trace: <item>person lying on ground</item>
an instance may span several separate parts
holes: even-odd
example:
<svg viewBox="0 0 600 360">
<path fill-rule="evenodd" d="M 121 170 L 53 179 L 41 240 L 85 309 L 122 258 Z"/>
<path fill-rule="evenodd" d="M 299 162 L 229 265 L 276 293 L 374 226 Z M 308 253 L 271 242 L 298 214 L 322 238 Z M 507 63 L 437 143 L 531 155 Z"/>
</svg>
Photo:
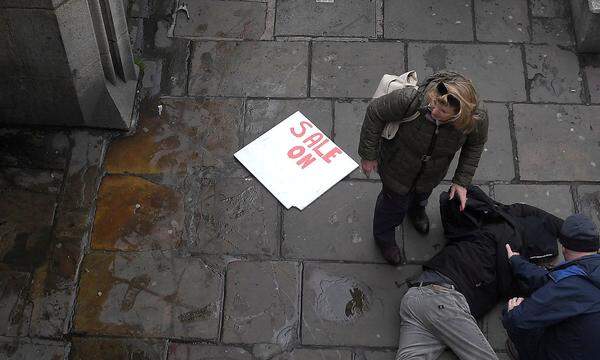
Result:
<svg viewBox="0 0 600 360">
<path fill-rule="evenodd" d="M 567 360 L 571 359 L 588 360 L 600 358 L 600 273 L 599 234 L 592 221 L 584 215 L 576 214 L 566 219 L 560 231 L 559 240 L 562 246 L 565 262 L 548 271 L 530 263 L 507 244 L 506 248 L 509 260 L 515 277 L 524 282 L 528 287 L 531 294 L 525 298 L 517 297 L 509 300 L 502 319 L 512 344 L 509 343 L 508 349 L 513 358 L 537 360 Z"/>
<path fill-rule="evenodd" d="M 471 186 L 468 190 L 470 195 L 464 211 L 460 211 L 460 202 L 456 199 L 450 200 L 448 191 L 440 194 L 440 210 L 447 243 L 439 253 L 423 265 L 424 271 L 417 279 L 408 282 L 409 288 L 402 300 L 400 310 L 401 317 L 399 347 L 396 359 L 436 359 L 446 348 L 450 348 L 460 359 L 497 359 L 496 355 L 475 321 L 493 308 L 500 300 L 518 292 L 518 286 L 513 280 L 504 245 L 510 244 L 531 259 L 556 256 L 558 252 L 556 239 L 563 220 L 540 209 L 523 204 L 504 205 L 493 200 L 477 187 Z"/>
</svg>

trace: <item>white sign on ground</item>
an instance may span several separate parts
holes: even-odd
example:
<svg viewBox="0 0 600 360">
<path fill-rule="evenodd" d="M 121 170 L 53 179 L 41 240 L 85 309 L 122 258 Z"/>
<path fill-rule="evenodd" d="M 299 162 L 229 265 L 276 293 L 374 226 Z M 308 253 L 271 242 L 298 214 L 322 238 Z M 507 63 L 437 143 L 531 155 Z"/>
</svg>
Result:
<svg viewBox="0 0 600 360">
<path fill-rule="evenodd" d="M 234 155 L 281 203 L 288 209 L 293 206 L 301 210 L 312 202 L 356 168 L 359 165 L 337 146 L 300 112 L 296 112 L 286 119 L 234 154 Z"/>
</svg>

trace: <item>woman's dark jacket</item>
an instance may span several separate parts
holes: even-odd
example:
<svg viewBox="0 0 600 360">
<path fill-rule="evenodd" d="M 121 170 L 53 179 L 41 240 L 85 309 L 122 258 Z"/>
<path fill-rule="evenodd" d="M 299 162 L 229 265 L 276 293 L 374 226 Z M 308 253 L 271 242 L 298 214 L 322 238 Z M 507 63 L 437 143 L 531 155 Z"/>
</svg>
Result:
<svg viewBox="0 0 600 360">
<path fill-rule="evenodd" d="M 466 298 L 473 316 L 480 317 L 490 310 L 500 298 L 510 296 L 516 288 L 513 282 L 510 264 L 505 249 L 507 243 L 526 258 L 550 257 L 558 255 L 557 237 L 563 220 L 535 207 L 523 204 L 504 205 L 491 199 L 479 187 L 471 186 L 468 189 L 469 196 L 465 210 L 460 212 L 458 199 L 449 200 L 447 191 L 440 194 L 440 209 L 444 233 L 448 241 L 444 249 L 425 264 L 424 268 L 437 271 L 451 279 L 458 289 Z"/>
<path fill-rule="evenodd" d="M 416 90 L 412 88 L 400 89 L 373 100 L 368 106 L 362 126 L 358 153 L 363 160 L 378 160 L 378 169 L 385 188 L 401 194 L 407 193 L 415 182 L 415 192 L 429 192 L 442 181 L 456 152 L 462 148 L 457 168 L 452 182 L 465 187 L 470 184 L 481 156 L 487 138 L 488 126 L 487 113 L 482 109 L 477 110 L 480 120 L 469 134 L 465 134 L 449 123 L 439 126 L 439 133 L 430 159 L 426 164 L 421 175 L 416 179 L 422 164 L 422 157 L 426 154 L 437 125 L 426 119 L 426 101 L 424 97 L 424 90 L 431 81 L 449 80 L 458 75 L 448 72 L 440 72 L 428 79 Z M 413 115 L 418 110 L 421 116 L 410 122 L 402 123 L 395 137 L 389 141 L 380 137 L 386 124 Z"/>
</svg>

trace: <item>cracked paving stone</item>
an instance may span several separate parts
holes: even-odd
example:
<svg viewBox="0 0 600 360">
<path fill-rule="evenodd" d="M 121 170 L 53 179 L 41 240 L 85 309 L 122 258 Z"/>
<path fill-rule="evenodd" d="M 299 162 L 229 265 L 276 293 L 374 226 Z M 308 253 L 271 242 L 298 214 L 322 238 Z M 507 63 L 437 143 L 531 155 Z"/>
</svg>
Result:
<svg viewBox="0 0 600 360">
<path fill-rule="evenodd" d="M 482 100 L 505 101 L 526 101 L 524 72 L 521 57 L 521 50 L 517 45 L 476 44 L 447 44 L 425 43 L 410 43 L 408 47 L 408 68 L 416 70 L 420 79 L 424 79 L 428 76 L 437 71 L 445 69 L 457 71 L 463 74 L 473 81 L 474 86 Z"/>
<path fill-rule="evenodd" d="M 63 180 L 63 175 L 62 171 L 52 170 L 24 169 L 24 168 L 7 167 L 5 168 L 0 168 L 0 191 L 15 190 L 20 190 L 43 193 L 54 194 L 58 194 Z"/>
<path fill-rule="evenodd" d="M 154 183 L 138 177 L 132 176 L 112 175 L 104 178 L 99 192 L 91 243 L 93 249 L 134 251 L 145 250 L 172 249 L 178 248 L 182 244 L 184 221 L 185 216 L 183 195 L 167 186 Z"/>
<path fill-rule="evenodd" d="M 335 104 L 335 135 L 334 142 L 355 161 L 360 165 L 361 158 L 358 154 L 358 145 L 362 126 L 368 103 L 367 101 L 354 100 L 356 101 L 344 102 L 337 101 Z M 358 167 L 348 176 L 353 179 L 368 179 Z M 375 172 L 369 175 L 371 179 L 379 179 L 379 175 Z"/>
<path fill-rule="evenodd" d="M 313 99 L 307 99 L 305 100 L 248 100 L 246 106 L 244 138 L 244 144 L 247 145 L 279 123 L 297 111 L 299 111 L 304 115 L 326 135 L 331 137 L 332 123 L 332 110 L 331 101 L 327 100 Z"/>
<path fill-rule="evenodd" d="M 29 290 L 31 278 L 29 273 L 9 271 L 0 271 L 0 325 L 0 335 L 13 336 L 19 336 L 28 335 L 30 316 L 30 309 L 28 305 Z"/>
<path fill-rule="evenodd" d="M 446 239 L 444 235 L 439 206 L 439 200 L 442 192 L 449 190 L 450 186 L 445 184 L 439 184 L 433 191 L 429 199 L 426 209 L 430 222 L 430 232 L 426 235 L 422 235 L 416 231 L 406 216 L 402 225 L 404 232 L 403 248 L 406 260 L 410 262 L 424 262 L 429 260 L 440 251 L 446 243 Z M 486 186 L 480 186 L 485 193 L 489 193 L 489 188 Z"/>
<path fill-rule="evenodd" d="M 527 75 L 530 81 L 529 86 L 531 101 L 536 102 L 556 102 L 581 103 L 582 83 L 578 80 L 580 77 L 580 72 L 579 62 L 576 54 L 571 51 L 561 49 L 555 46 L 537 45 L 527 45 L 525 47 L 527 70 Z"/>
<path fill-rule="evenodd" d="M 154 337 L 186 339 L 199 339 L 214 340 L 218 337 L 220 316 L 222 307 L 221 298 L 223 283 L 223 274 L 215 271 L 199 258 L 179 257 L 172 253 L 155 251 L 139 253 L 93 252 L 86 256 L 82 265 L 82 274 L 74 323 L 75 332 L 98 335 Z"/>
<path fill-rule="evenodd" d="M 283 348 L 297 341 L 297 332 L 299 320 L 299 314 L 300 264 L 293 262 L 243 262 L 239 261 L 228 264 L 225 309 L 223 325 L 223 343 L 266 343 L 279 344 Z"/>
<path fill-rule="evenodd" d="M 245 41 L 241 42 L 224 41 L 220 42 L 210 41 L 194 43 L 189 86 L 190 95 L 211 96 L 228 96 L 305 97 L 307 92 L 308 54 L 308 44 L 304 42 Z"/>
<path fill-rule="evenodd" d="M 186 100 L 164 99 L 155 104 L 155 108 L 162 107 L 162 114 L 148 114 L 140 119 L 137 132 L 131 136 L 119 139 L 111 144 L 106 157 L 105 168 L 109 173 L 161 174 L 178 174 L 197 170 L 208 171 L 224 175 L 247 174 L 233 159 L 233 154 L 241 144 L 240 136 L 242 129 L 242 100 L 223 99 L 219 100 Z"/>
<path fill-rule="evenodd" d="M 521 180 L 548 181 L 597 181 L 600 177 L 600 147 L 597 142 L 600 137 L 600 129 L 597 125 L 597 115 L 600 111 L 600 106 L 566 105 L 544 105 L 518 104 L 514 107 L 514 119 L 519 161 L 520 174 Z"/>
<path fill-rule="evenodd" d="M 396 268 L 388 265 L 328 263 L 305 262 L 302 295 L 302 344 L 308 345 L 362 346 L 377 347 L 396 347 L 398 342 L 400 318 L 398 314 L 401 298 L 407 289 L 406 280 L 415 278 L 421 271 L 421 266 L 404 266 Z"/>
<path fill-rule="evenodd" d="M 400 74 L 404 72 L 404 45 L 398 42 L 380 43 L 358 42 L 314 42 L 312 50 L 311 85 L 311 96 L 320 97 L 340 97 L 371 98 L 376 89 L 383 74 Z M 360 54 L 365 56 L 356 56 Z"/>
<path fill-rule="evenodd" d="M 528 13 L 528 2 L 519 0 L 506 0 L 499 2 L 483 0 L 475 0 L 476 34 L 477 40 L 481 41 L 498 42 L 528 42 L 530 39 Z"/>
<path fill-rule="evenodd" d="M 578 187 L 577 193 L 578 192 L 580 212 L 591 218 L 595 224 L 598 229 L 600 229 L 600 186 L 588 185 L 583 185 Z"/>
<path fill-rule="evenodd" d="M 553 45 L 559 45 L 569 47 L 573 46 L 575 43 L 574 37 L 569 19 L 555 18 L 534 18 L 532 21 L 532 42 L 537 43 L 543 43 Z"/>
<path fill-rule="evenodd" d="M 37 130 L 0 129 L 0 166 L 42 169 L 62 170 L 66 167 L 69 150 L 69 143 L 66 134 L 61 132 L 53 132 Z"/>
<path fill-rule="evenodd" d="M 569 2 L 562 0 L 531 0 L 530 4 L 531 8 L 532 16 L 537 17 L 565 17 L 568 13 Z"/>
<path fill-rule="evenodd" d="M 492 103 L 488 103 L 483 106 L 487 109 L 489 121 L 488 138 L 478 166 L 475 173 L 473 180 L 478 181 L 511 180 L 515 177 L 511 136 L 509 127 L 508 110 L 505 104 Z M 457 153 L 454 158 L 446 175 L 444 180 L 452 180 L 459 158 L 460 153 Z"/>
<path fill-rule="evenodd" d="M 294 349 L 293 351 L 285 353 L 280 354 L 274 357 L 273 356 L 273 360 L 311 360 L 315 359 L 326 360 L 353 360 L 353 353 L 348 350 L 320 349 Z"/>
<path fill-rule="evenodd" d="M 191 251 L 213 254 L 230 254 L 234 255 L 253 254 L 270 256 L 275 254 L 279 239 L 279 206 L 276 200 L 257 180 L 249 179 L 224 179 L 220 180 L 200 179 L 200 192 L 197 196 L 194 212 L 193 233 L 187 235 L 192 238 Z"/>
<path fill-rule="evenodd" d="M 288 258 L 380 262 L 384 261 L 372 238 L 372 231 L 373 211 L 377 197 L 381 189 L 381 184 L 362 182 L 350 182 L 344 181 L 337 184 L 307 208 L 302 211 L 292 209 L 284 212 L 284 237 L 282 245 L 282 255 Z M 401 234 L 396 237 L 401 238 Z"/>
<path fill-rule="evenodd" d="M 69 351 L 69 347 L 68 343 L 37 339 L 34 340 L 26 338 L 14 338 L 0 337 L 0 358 L 8 360 L 26 360 L 30 359 L 41 360 L 59 360 L 67 358 Z"/>
<path fill-rule="evenodd" d="M 260 39 L 265 30 L 265 21 L 267 8 L 267 4 L 263 2 L 198 0 L 187 3 L 190 19 L 187 18 L 183 12 L 178 13 L 174 30 L 174 36 L 179 37 L 207 38 L 210 39 L 220 38 L 235 39 Z"/>
<path fill-rule="evenodd" d="M 251 354 L 242 348 L 225 346 L 208 345 L 180 343 L 171 342 L 169 346 L 168 359 L 171 360 L 186 360 L 209 359 L 240 360 L 254 360 Z"/>
<path fill-rule="evenodd" d="M 384 14 L 385 21 L 384 26 L 385 38 L 427 40 L 473 41 L 473 37 L 471 9 L 471 1 L 466 0 L 450 2 L 431 0 L 406 0 L 402 1 L 385 1 Z"/>
<path fill-rule="evenodd" d="M 0 250 L 0 269 L 23 271 L 33 271 L 46 260 L 51 241 L 52 226 L 56 204 L 56 196 L 51 194 L 40 194 L 21 191 L 2 192 L 2 201 L 0 201 L 0 236 L 2 243 Z"/>
<path fill-rule="evenodd" d="M 148 360 L 162 360 L 167 348 L 167 340 L 146 340 L 122 338 L 102 338 L 80 337 L 73 337 L 71 340 L 71 348 L 69 356 L 69 360 L 94 360 L 117 359 Z"/>
<path fill-rule="evenodd" d="M 277 0 L 276 13 L 275 36 L 311 36 L 354 37 L 375 37 L 375 21 L 376 5 L 374 1 L 348 0 L 342 2 L 326 1 Z"/>
<path fill-rule="evenodd" d="M 569 185 L 529 185 L 511 184 L 509 185 L 494 185 L 494 199 L 505 204 L 522 203 L 537 207 L 550 213 L 560 218 L 564 219 L 573 213 L 574 207 Z"/>
</svg>

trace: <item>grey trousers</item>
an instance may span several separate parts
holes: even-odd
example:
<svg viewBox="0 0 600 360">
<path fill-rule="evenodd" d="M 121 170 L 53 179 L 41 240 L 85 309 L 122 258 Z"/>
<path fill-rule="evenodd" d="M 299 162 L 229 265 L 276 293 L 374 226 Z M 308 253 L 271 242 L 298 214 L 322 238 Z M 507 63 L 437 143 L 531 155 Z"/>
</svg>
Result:
<svg viewBox="0 0 600 360">
<path fill-rule="evenodd" d="M 438 358 L 448 346 L 461 360 L 471 359 L 476 360 L 499 359 L 482 333 L 470 311 L 465 297 L 457 291 L 436 285 L 429 285 L 422 287 L 410 287 L 402 300 L 400 308 L 401 323 L 399 345 L 396 360 L 413 359 L 433 360 Z"/>
</svg>

